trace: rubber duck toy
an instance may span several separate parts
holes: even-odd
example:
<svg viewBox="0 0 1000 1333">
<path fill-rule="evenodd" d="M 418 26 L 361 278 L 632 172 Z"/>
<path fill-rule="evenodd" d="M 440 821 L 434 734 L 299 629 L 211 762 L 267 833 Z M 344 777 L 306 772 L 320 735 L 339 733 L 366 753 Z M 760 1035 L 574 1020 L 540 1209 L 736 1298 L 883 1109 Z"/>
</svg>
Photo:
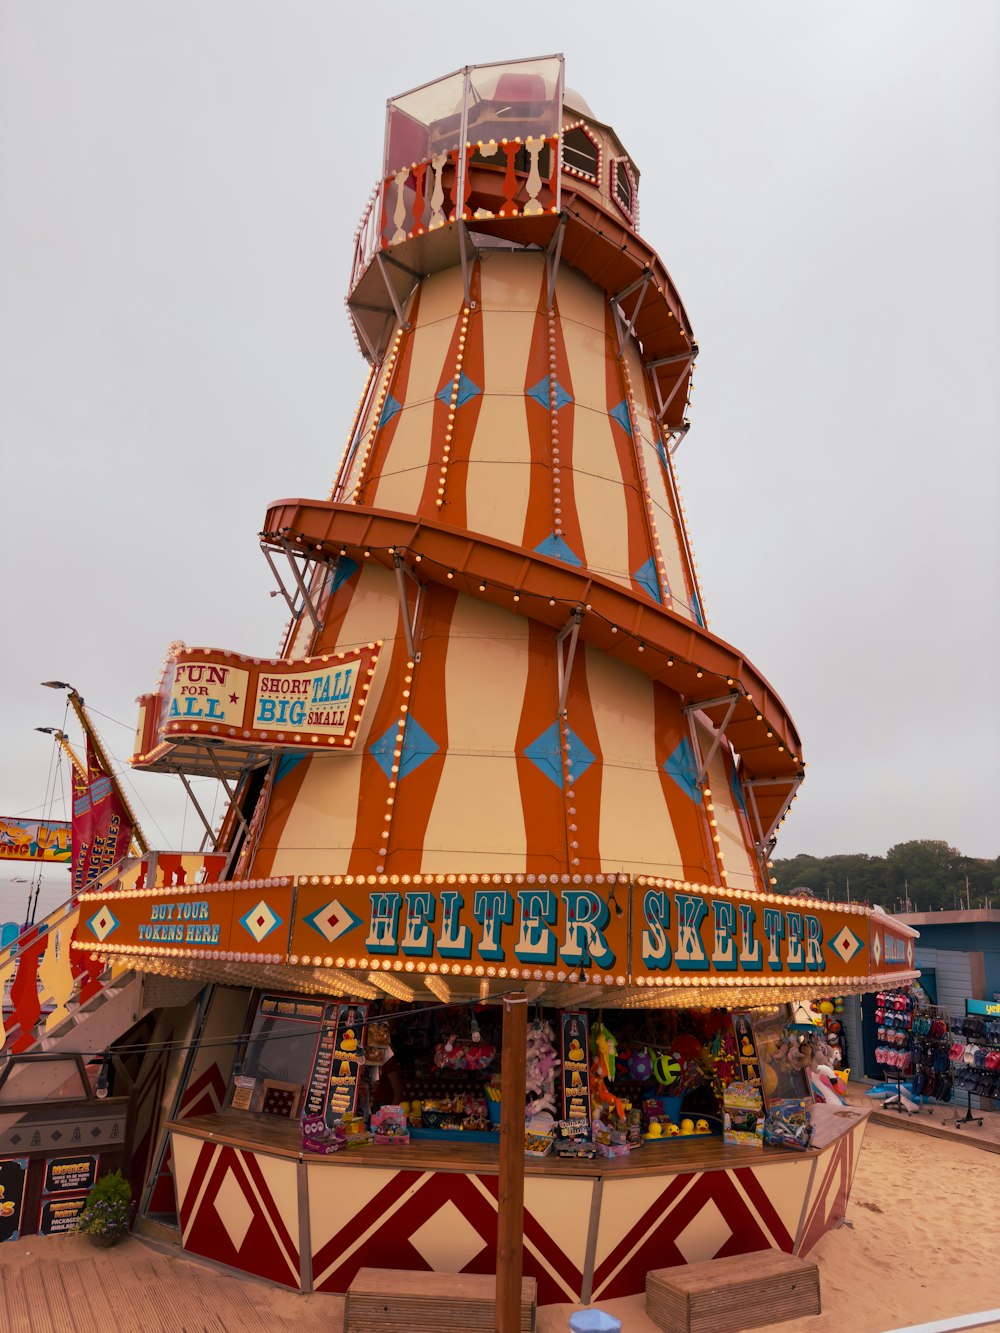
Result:
<svg viewBox="0 0 1000 1333">
<path fill-rule="evenodd" d="M 695 1131 L 694 1122 L 689 1118 L 684 1118 L 680 1123 L 680 1134 L 683 1136 L 687 1136 L 692 1135 Z"/>
<path fill-rule="evenodd" d="M 584 1052 L 578 1040 L 573 1037 L 567 1055 L 567 1059 L 572 1062 L 582 1062 L 585 1058 Z"/>
<path fill-rule="evenodd" d="M 648 1130 L 644 1136 L 645 1140 L 656 1140 L 661 1138 L 663 1134 L 663 1128 L 659 1121 L 652 1121 L 649 1126 Z"/>
<path fill-rule="evenodd" d="M 741 1047 L 741 1052 L 744 1057 L 753 1059 L 755 1055 L 753 1044 L 750 1038 L 745 1036 L 742 1040 Z"/>
<path fill-rule="evenodd" d="M 666 1132 L 668 1136 L 680 1136 L 681 1131 L 678 1125 L 672 1122 L 666 1126 Z"/>
<path fill-rule="evenodd" d="M 703 1118 L 699 1118 L 696 1122 L 695 1127 L 695 1134 L 709 1134 L 711 1131 L 707 1120 Z"/>
<path fill-rule="evenodd" d="M 358 1046 L 358 1042 L 355 1036 L 353 1029 L 347 1029 L 345 1032 L 341 1042 L 341 1048 L 343 1051 L 352 1052 L 356 1050 Z"/>
</svg>

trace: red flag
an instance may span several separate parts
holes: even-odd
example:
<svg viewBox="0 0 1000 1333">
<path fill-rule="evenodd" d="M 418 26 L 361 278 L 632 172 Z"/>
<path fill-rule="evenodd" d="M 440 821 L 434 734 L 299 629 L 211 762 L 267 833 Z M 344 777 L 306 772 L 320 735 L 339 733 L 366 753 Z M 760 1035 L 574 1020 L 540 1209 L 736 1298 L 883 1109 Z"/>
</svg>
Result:
<svg viewBox="0 0 1000 1333">
<path fill-rule="evenodd" d="M 87 741 L 87 779 L 74 769 L 72 826 L 73 892 L 74 896 L 82 891 L 95 879 L 127 855 L 132 835 L 131 820 L 118 795 L 116 788 L 101 766 L 88 736 Z"/>
</svg>

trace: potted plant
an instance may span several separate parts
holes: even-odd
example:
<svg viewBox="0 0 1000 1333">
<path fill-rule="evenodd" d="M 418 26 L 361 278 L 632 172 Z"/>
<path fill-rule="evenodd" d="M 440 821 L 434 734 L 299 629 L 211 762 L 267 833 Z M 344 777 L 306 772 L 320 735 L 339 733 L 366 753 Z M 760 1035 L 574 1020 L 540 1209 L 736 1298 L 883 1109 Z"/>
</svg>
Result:
<svg viewBox="0 0 1000 1333">
<path fill-rule="evenodd" d="M 85 1207 L 79 1218 L 78 1231 L 87 1235 L 95 1246 L 106 1248 L 114 1245 L 128 1232 L 132 1195 L 131 1185 L 119 1169 L 100 1178 L 88 1195 Z"/>
</svg>

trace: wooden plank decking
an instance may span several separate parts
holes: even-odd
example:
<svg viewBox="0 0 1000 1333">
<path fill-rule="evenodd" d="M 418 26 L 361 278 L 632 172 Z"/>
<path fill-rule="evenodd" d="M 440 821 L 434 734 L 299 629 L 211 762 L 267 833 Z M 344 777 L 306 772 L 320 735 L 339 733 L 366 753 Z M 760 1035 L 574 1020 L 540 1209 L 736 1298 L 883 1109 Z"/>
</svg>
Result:
<svg viewBox="0 0 1000 1333">
<path fill-rule="evenodd" d="M 116 1329 L 126 1333 L 273 1333 L 276 1328 L 294 1326 L 296 1333 L 343 1333 L 344 1299 L 334 1296 L 305 1297 L 173 1255 L 160 1254 L 132 1238 L 109 1251 L 96 1251 L 82 1237 L 30 1237 L 3 1246 L 5 1262 L 0 1263 L 0 1328 L 5 1333 L 93 1333 L 97 1330 Z"/>
</svg>

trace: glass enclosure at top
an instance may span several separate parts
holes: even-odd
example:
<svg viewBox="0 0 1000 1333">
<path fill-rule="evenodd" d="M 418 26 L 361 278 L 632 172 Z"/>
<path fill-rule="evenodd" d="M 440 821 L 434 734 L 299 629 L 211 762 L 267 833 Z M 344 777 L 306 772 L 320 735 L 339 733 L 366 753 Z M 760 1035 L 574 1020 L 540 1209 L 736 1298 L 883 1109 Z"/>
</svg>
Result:
<svg viewBox="0 0 1000 1333">
<path fill-rule="evenodd" d="M 456 150 L 467 143 L 487 145 L 505 140 L 552 137 L 561 131 L 564 60 L 559 55 L 543 58 L 470 67 L 388 100 L 383 179 L 412 166 Z"/>
</svg>

